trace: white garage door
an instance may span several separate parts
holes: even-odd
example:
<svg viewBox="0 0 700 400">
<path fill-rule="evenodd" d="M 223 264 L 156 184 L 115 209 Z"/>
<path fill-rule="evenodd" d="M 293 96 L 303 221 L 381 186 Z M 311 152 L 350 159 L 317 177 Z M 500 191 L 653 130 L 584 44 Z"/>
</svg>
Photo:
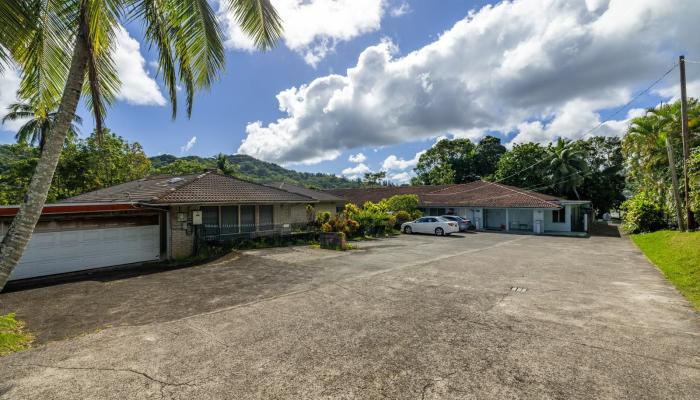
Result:
<svg viewBox="0 0 700 400">
<path fill-rule="evenodd" d="M 10 276 L 10 280 L 21 279 L 131 263 L 159 260 L 159 229 L 158 225 L 143 226 L 39 233 L 34 234 L 18 265 Z"/>
</svg>

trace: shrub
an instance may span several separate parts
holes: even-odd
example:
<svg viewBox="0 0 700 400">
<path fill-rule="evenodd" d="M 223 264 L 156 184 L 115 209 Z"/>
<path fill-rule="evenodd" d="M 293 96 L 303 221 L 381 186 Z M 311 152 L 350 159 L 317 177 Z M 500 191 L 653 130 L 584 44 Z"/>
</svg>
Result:
<svg viewBox="0 0 700 400">
<path fill-rule="evenodd" d="M 396 225 L 399 226 L 404 223 L 413 220 L 411 215 L 409 212 L 402 210 L 403 211 L 399 211 L 394 215 L 396 220 Z"/>
<path fill-rule="evenodd" d="M 420 218 L 424 215 L 423 214 L 420 210 L 414 210 L 411 214 L 411 220 L 415 220 Z"/>
<path fill-rule="evenodd" d="M 333 227 L 327 222 L 321 225 L 321 231 L 326 233 L 331 232 L 333 231 Z"/>
<path fill-rule="evenodd" d="M 652 232 L 666 227 L 661 207 L 644 193 L 637 194 L 623 203 L 621 207 L 624 213 L 622 226 L 625 231 L 629 233 L 633 233 Z"/>
<path fill-rule="evenodd" d="M 382 200 L 382 202 L 387 211 L 394 212 L 404 211 L 408 212 L 412 212 L 418 207 L 419 203 L 419 199 L 417 195 L 413 194 L 407 194 L 405 195 L 395 195 L 387 199 Z"/>
<path fill-rule="evenodd" d="M 321 212 L 316 215 L 316 226 L 320 227 L 327 223 L 331 220 L 331 214 L 328 212 Z"/>
</svg>

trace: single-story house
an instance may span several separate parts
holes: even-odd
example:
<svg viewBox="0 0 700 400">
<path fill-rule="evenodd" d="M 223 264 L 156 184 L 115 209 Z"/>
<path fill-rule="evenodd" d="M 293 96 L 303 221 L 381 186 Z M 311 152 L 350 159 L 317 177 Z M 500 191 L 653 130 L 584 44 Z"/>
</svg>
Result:
<svg viewBox="0 0 700 400">
<path fill-rule="evenodd" d="M 33 236 L 22 258 L 9 279 L 14 280 L 112 266 L 182 258 L 192 255 L 198 243 L 290 233 L 307 225 L 307 205 L 334 213 L 338 198 L 332 194 L 285 184 L 268 186 L 210 172 L 179 176 L 156 175 L 83 194 L 45 206 Z M 0 206 L 0 238 L 6 233 L 18 206 Z"/>
<path fill-rule="evenodd" d="M 503 184 L 483 181 L 477 181 L 465 184 L 360 188 L 342 189 L 334 189 L 327 191 L 359 206 L 368 201 L 377 202 L 395 195 L 406 194 L 416 194 L 419 199 L 419 209 L 426 215 L 437 215 L 454 214 L 471 220 L 478 230 L 487 230 L 544 234 L 585 235 L 588 231 L 588 214 L 590 207 L 590 201 L 568 200 Z"/>
</svg>

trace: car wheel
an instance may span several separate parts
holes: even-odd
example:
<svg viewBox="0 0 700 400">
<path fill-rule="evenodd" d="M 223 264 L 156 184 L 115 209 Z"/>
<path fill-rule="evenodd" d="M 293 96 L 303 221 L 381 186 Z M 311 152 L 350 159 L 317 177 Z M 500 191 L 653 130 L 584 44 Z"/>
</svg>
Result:
<svg viewBox="0 0 700 400">
<path fill-rule="evenodd" d="M 444 230 L 441 228 L 436 228 L 435 230 L 435 234 L 438 236 L 443 236 L 444 234 Z"/>
<path fill-rule="evenodd" d="M 410 226 L 406 226 L 404 229 L 404 233 L 407 234 L 412 234 L 412 230 Z"/>
</svg>

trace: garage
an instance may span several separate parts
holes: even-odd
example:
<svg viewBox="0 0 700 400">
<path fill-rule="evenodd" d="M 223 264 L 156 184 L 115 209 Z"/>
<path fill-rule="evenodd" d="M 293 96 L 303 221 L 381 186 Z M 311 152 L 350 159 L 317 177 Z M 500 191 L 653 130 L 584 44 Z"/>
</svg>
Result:
<svg viewBox="0 0 700 400">
<path fill-rule="evenodd" d="M 101 212 L 89 209 L 85 212 L 68 212 L 65 208 L 54 212 L 44 212 L 26 249 L 19 263 L 10 276 L 10 281 L 120 265 L 156 261 L 161 258 L 162 249 L 160 237 L 160 216 L 150 211 L 133 210 L 125 211 L 116 211 L 108 210 Z M 6 231 L 10 220 L 4 220 L 0 225 L 0 238 Z"/>
</svg>

